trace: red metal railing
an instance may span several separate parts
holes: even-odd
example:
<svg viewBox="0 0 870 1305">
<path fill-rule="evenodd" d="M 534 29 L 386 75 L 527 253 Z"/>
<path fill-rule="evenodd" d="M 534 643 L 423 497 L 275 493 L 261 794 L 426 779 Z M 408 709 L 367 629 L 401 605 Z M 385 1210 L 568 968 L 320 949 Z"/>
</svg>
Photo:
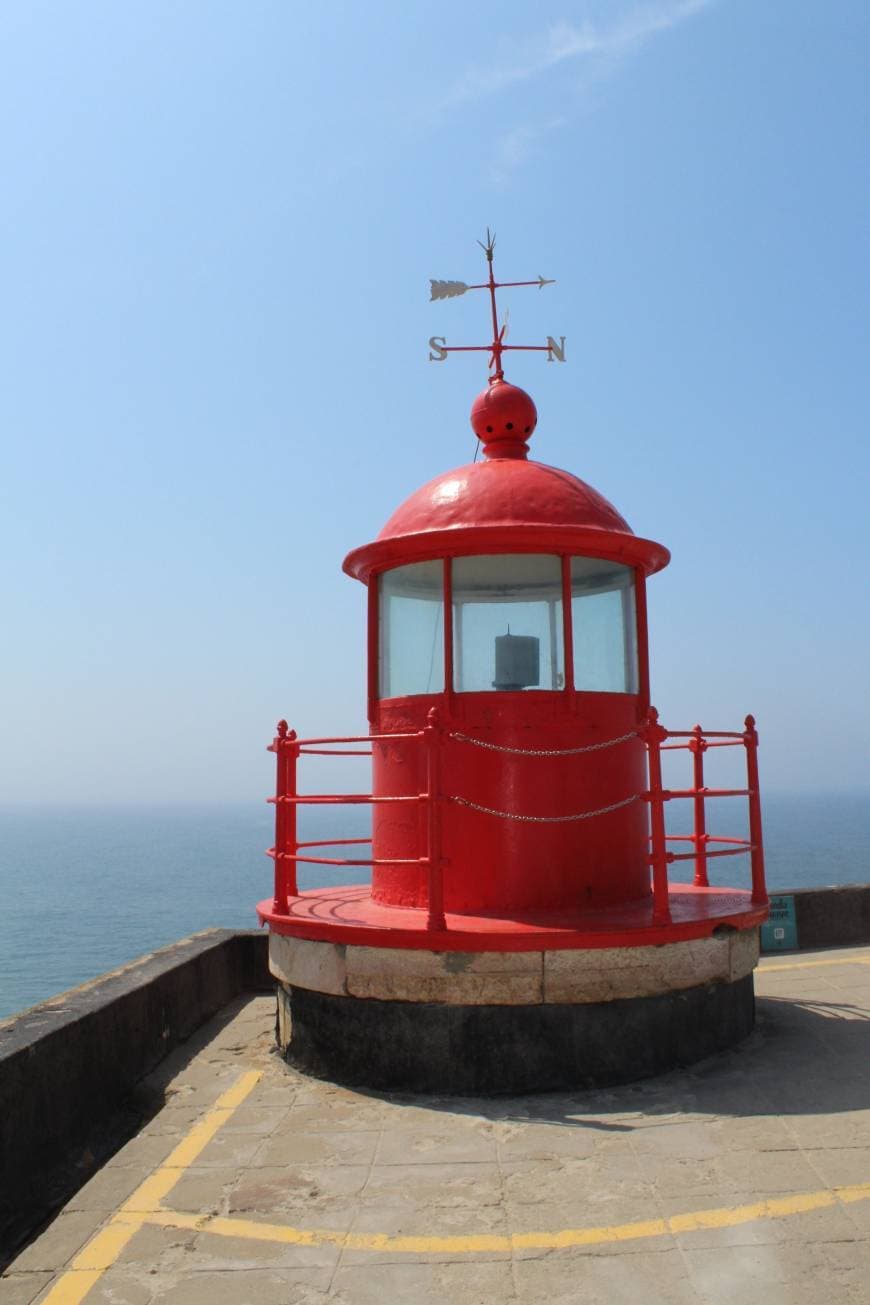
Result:
<svg viewBox="0 0 870 1305">
<path fill-rule="evenodd" d="M 648 750 L 650 788 L 644 796 L 650 806 L 651 848 L 650 861 L 653 873 L 654 921 L 665 925 L 671 920 L 668 896 L 668 865 L 678 861 L 694 861 L 694 886 L 709 887 L 707 863 L 712 858 L 749 853 L 751 860 L 752 903 L 763 906 L 768 902 L 765 880 L 757 754 L 758 736 L 753 715 L 746 716 L 743 732 L 705 731 L 698 724 L 690 731 L 669 731 L 659 724 L 657 710 L 651 707 L 642 735 Z M 705 784 L 704 755 L 710 748 L 743 746 L 746 752 L 747 787 L 739 789 L 714 789 Z M 707 832 L 706 799 L 743 796 L 748 799 L 749 839 L 713 836 Z M 693 757 L 693 787 L 686 789 L 666 789 L 662 782 L 661 751 L 688 750 Z M 668 835 L 663 804 L 674 799 L 692 799 L 694 822 L 693 834 Z M 694 846 L 691 852 L 680 853 L 668 850 L 668 842 L 691 842 Z M 667 739 L 686 740 L 667 744 Z"/>
<path fill-rule="evenodd" d="M 429 710 L 426 728 L 415 732 L 299 739 L 283 720 L 279 722 L 277 734 L 268 750 L 277 754 L 276 795 L 268 800 L 275 805 L 275 845 L 266 853 L 274 860 L 274 889 L 273 910 L 276 915 L 288 915 L 290 897 L 298 896 L 297 867 L 299 863 L 342 866 L 422 865 L 428 868 L 428 929 L 445 929 L 440 841 L 441 825 L 438 808 L 440 800 L 440 745 L 437 707 Z M 414 858 L 345 858 L 307 855 L 308 848 L 369 845 L 371 838 L 329 838 L 299 842 L 297 835 L 297 809 L 299 805 L 391 804 L 395 803 L 424 803 L 427 807 L 427 846 L 425 855 Z M 297 766 L 300 755 L 339 756 L 372 756 L 372 748 L 334 748 L 333 744 L 371 744 L 375 741 L 421 740 L 426 750 L 427 766 L 427 789 L 423 793 L 407 795 L 345 794 L 299 794 L 297 784 Z"/>
<path fill-rule="evenodd" d="M 461 797 L 446 797 L 441 790 L 441 750 L 443 743 L 438 708 L 431 708 L 423 730 L 401 733 L 299 739 L 283 719 L 269 748 L 277 757 L 276 795 L 268 800 L 275 805 L 275 845 L 267 853 L 274 861 L 274 914 L 281 916 L 289 913 L 289 899 L 298 895 L 296 866 L 300 863 L 339 866 L 425 865 L 428 872 L 428 929 L 445 930 L 441 836 L 441 803 L 452 800 L 475 806 Z M 644 724 L 637 732 L 648 750 L 649 789 L 601 809 L 572 816 L 535 817 L 477 807 L 491 816 L 525 820 L 582 819 L 607 813 L 638 799 L 649 803 L 653 910 L 655 924 L 670 924 L 668 866 L 676 861 L 694 861 L 694 886 L 709 887 L 707 861 L 716 857 L 750 854 L 753 904 L 764 905 L 768 900 L 765 883 L 757 757 L 758 737 L 753 716 L 747 716 L 743 732 L 703 731 L 698 724 L 690 731 L 668 731 L 659 723 L 657 710 L 652 707 Z M 299 805 L 386 804 L 413 803 L 426 804 L 426 853 L 412 858 L 328 857 L 307 854 L 312 848 L 369 845 L 371 838 L 328 838 L 298 842 L 297 811 Z M 297 784 L 297 766 L 300 755 L 335 756 L 372 756 L 372 749 L 333 746 L 419 739 L 426 753 L 426 792 L 408 795 L 354 794 L 299 794 Z M 704 755 L 710 748 L 744 746 L 746 754 L 747 788 L 715 789 L 705 784 Z M 749 839 L 722 837 L 707 833 L 706 799 L 739 796 L 748 798 Z M 663 786 L 661 752 L 687 749 L 693 758 L 693 787 L 669 790 Z M 668 835 L 664 804 L 676 798 L 693 801 L 694 823 L 693 834 Z M 624 738 L 565 751 L 565 755 L 619 744 Z M 683 853 L 669 850 L 668 843 L 691 842 L 694 850 Z M 451 739 L 486 747 L 494 745 L 452 733 Z M 495 750 L 553 756 L 554 752 L 508 748 Z"/>
</svg>

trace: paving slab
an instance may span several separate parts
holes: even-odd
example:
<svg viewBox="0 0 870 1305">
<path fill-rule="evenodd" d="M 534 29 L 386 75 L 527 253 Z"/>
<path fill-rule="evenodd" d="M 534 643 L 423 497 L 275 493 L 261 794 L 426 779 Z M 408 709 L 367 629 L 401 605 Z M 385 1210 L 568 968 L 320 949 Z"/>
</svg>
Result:
<svg viewBox="0 0 870 1305">
<path fill-rule="evenodd" d="M 275 999 L 261 996 L 237 1001 L 162 1064 L 147 1086 L 164 1096 L 165 1106 L 78 1193 L 0 1278 L 0 1305 L 382 1305 L 387 1301 L 468 1305 L 514 1302 L 584 1305 L 711 1305 L 756 1300 L 773 1305 L 870 1305 L 870 948 L 770 957 L 757 972 L 758 1026 L 742 1045 L 689 1069 L 617 1089 L 494 1099 L 407 1096 L 358 1091 L 305 1077 L 287 1066 L 274 1051 Z"/>
<path fill-rule="evenodd" d="M 50 1272 L 27 1272 L 11 1271 L 0 1278 L 0 1300 L 5 1305 L 32 1305 L 52 1280 L 54 1275 Z"/>
</svg>

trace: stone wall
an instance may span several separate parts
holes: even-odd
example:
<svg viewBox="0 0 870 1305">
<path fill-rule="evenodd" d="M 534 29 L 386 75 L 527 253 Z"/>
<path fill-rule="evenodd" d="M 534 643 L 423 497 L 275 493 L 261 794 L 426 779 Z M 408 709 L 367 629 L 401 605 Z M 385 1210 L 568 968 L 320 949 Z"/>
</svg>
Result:
<svg viewBox="0 0 870 1305">
<path fill-rule="evenodd" d="M 849 885 L 771 892 L 772 903 L 785 909 L 776 912 L 783 931 L 779 939 L 774 936 L 774 920 L 762 927 L 761 948 L 763 953 L 870 944 L 870 884 Z"/>
<path fill-rule="evenodd" d="M 214 929 L 189 937 L 36 1006 L 0 1024 L 0 1264 L 25 1228 L 30 1228 L 88 1177 L 93 1166 L 106 1158 L 137 1125 L 136 1108 L 126 1104 L 126 1117 L 114 1119 L 137 1083 L 170 1052 L 242 991 L 269 988 L 266 934 Z"/>
</svg>

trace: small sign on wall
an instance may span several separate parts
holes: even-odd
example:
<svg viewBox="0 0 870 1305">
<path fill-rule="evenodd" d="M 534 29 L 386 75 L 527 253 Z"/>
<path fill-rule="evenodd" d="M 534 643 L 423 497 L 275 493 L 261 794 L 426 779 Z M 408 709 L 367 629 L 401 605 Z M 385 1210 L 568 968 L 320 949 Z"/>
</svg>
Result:
<svg viewBox="0 0 870 1305">
<path fill-rule="evenodd" d="M 764 953 L 787 950 L 794 950 L 798 948 L 798 938 L 794 897 L 790 895 L 770 896 L 770 912 L 768 921 L 761 928 L 761 951 Z"/>
</svg>

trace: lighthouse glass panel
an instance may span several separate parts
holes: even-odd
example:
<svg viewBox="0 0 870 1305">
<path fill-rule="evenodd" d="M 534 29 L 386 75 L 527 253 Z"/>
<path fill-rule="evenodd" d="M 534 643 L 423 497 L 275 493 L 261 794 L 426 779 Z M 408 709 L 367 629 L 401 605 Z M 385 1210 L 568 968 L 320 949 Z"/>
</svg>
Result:
<svg viewBox="0 0 870 1305">
<path fill-rule="evenodd" d="M 384 573 L 379 578 L 379 697 L 388 698 L 444 692 L 443 562 L 433 561 L 403 566 Z"/>
<path fill-rule="evenodd" d="M 533 554 L 510 554 L 457 558 L 452 565 L 454 687 L 461 692 L 518 691 L 528 689 L 560 691 L 564 686 L 564 652 L 561 570 L 559 557 Z"/>
<path fill-rule="evenodd" d="M 593 558 L 573 557 L 571 561 L 572 614 L 575 688 L 579 691 L 625 693 L 638 693 L 638 682 L 634 574 L 630 567 Z"/>
</svg>

